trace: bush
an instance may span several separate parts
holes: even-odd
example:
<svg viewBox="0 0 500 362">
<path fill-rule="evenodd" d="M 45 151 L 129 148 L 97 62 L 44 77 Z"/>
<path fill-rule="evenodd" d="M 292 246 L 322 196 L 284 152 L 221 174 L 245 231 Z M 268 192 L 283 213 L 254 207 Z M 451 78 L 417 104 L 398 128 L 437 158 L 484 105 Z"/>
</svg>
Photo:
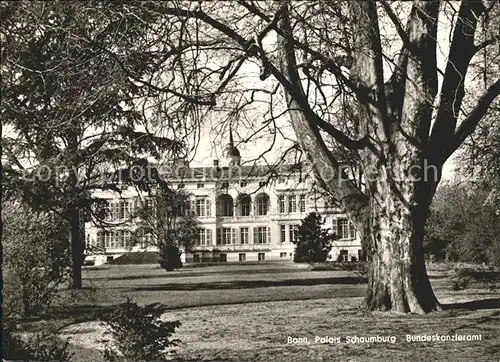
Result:
<svg viewBox="0 0 500 362">
<path fill-rule="evenodd" d="M 70 361 L 73 354 L 68 351 L 69 345 L 69 339 L 61 339 L 55 331 L 45 331 L 36 333 L 23 340 L 15 330 L 16 329 L 6 324 L 3 330 L 3 355 L 5 360 L 23 360 L 46 361 Z"/>
<path fill-rule="evenodd" d="M 294 262 L 325 262 L 332 247 L 332 242 L 334 239 L 334 235 L 330 234 L 329 230 L 321 229 L 324 222 L 320 214 L 312 212 L 303 220 L 297 232 L 296 240 L 293 241 L 296 245 L 294 257 Z"/>
<path fill-rule="evenodd" d="M 171 271 L 182 268 L 181 254 L 182 253 L 177 245 L 173 243 L 160 243 L 159 248 L 159 262 L 161 267 L 167 271 Z"/>
<path fill-rule="evenodd" d="M 167 322 L 161 320 L 160 317 L 165 309 L 164 305 L 157 303 L 151 304 L 141 307 L 127 299 L 127 301 L 119 306 L 113 313 L 101 316 L 102 322 L 111 330 L 105 333 L 111 335 L 112 340 L 104 340 L 107 346 L 104 352 L 104 357 L 106 361 L 121 361 L 126 360 L 137 361 L 141 360 L 150 361 L 165 361 L 169 347 L 178 345 L 179 339 L 169 339 L 175 331 L 181 324 L 179 321 Z"/>
<path fill-rule="evenodd" d="M 457 291 L 466 289 L 470 283 L 473 277 L 472 276 L 474 273 L 474 269 L 470 268 L 461 268 L 456 270 L 456 276 L 454 281 L 453 282 L 452 286 L 452 290 Z"/>
<path fill-rule="evenodd" d="M 130 252 L 123 254 L 109 262 L 107 264 L 118 265 L 124 265 L 131 264 L 129 265 L 146 264 L 157 264 L 159 260 L 159 254 L 156 252 L 151 252 L 141 251 L 139 252 Z"/>
<path fill-rule="evenodd" d="M 9 204 L 3 209 L 4 225 L 4 262 L 3 266 L 4 298 L 4 315 L 34 315 L 47 310 L 57 295 L 58 287 L 67 280 L 69 276 L 66 272 L 66 267 L 70 265 L 70 259 L 67 227 L 63 220 L 50 213 L 36 212 L 29 208 L 18 204 Z"/>
</svg>

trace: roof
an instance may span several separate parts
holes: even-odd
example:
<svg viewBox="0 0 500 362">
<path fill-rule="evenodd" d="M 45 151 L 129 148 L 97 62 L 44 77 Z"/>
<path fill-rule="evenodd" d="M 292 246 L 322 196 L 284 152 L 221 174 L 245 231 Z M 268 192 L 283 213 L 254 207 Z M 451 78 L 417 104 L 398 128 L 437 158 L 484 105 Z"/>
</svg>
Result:
<svg viewBox="0 0 500 362">
<path fill-rule="evenodd" d="M 241 180 L 252 178 L 267 178 L 271 176 L 288 176 L 300 173 L 300 166 L 294 165 L 282 165 L 278 166 L 260 165 L 236 165 L 220 167 L 221 166 L 197 167 L 190 167 L 183 164 L 178 166 L 159 166 L 159 172 L 162 177 L 171 181 L 206 180 Z"/>
</svg>

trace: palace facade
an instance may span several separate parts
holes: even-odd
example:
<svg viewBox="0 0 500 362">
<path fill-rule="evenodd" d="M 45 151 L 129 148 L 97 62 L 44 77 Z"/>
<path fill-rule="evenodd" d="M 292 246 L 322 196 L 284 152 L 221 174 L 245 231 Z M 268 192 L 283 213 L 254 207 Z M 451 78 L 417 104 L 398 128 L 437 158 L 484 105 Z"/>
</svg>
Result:
<svg viewBox="0 0 500 362">
<path fill-rule="evenodd" d="M 355 261 L 364 258 L 360 241 L 353 226 L 343 212 L 312 190 L 313 180 L 298 167 L 282 167 L 278 170 L 265 166 L 241 166 L 239 150 L 235 147 L 230 133 L 230 141 L 226 150 L 226 159 L 221 163 L 217 159 L 208 167 L 190 167 L 184 164 L 169 168 L 162 175 L 173 188 L 182 189 L 190 196 L 190 210 L 195 213 L 201 225 L 193 253 L 183 253 L 184 262 L 235 262 L 277 260 L 293 260 L 295 234 L 302 220 L 310 212 L 319 212 L 325 219 L 324 227 L 339 235 L 329 255 L 331 260 Z M 108 201 L 109 212 L 106 229 L 91 223 L 86 223 L 87 260 L 92 260 L 99 265 L 130 251 L 154 251 L 151 234 L 142 235 L 140 242 L 132 242 L 134 223 L 127 221 L 137 208 L 139 199 L 146 203 L 150 202 L 146 195 L 141 195 L 134 189 L 124 186 L 120 195 L 109 190 L 95 195 Z"/>
</svg>

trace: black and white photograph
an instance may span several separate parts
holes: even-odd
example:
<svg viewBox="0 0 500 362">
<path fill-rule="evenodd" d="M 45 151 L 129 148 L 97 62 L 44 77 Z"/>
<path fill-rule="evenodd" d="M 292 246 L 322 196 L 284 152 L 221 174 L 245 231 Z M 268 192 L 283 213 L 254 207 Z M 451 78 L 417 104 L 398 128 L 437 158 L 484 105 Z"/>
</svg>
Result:
<svg viewBox="0 0 500 362">
<path fill-rule="evenodd" d="M 33 1 L 0 1 L 1 216 L 0 220 L 2 361 L 129 361 L 316 362 L 413 361 L 500 362 L 500 0 L 210 0 L 137 1 L 133 0 Z"/>
</svg>

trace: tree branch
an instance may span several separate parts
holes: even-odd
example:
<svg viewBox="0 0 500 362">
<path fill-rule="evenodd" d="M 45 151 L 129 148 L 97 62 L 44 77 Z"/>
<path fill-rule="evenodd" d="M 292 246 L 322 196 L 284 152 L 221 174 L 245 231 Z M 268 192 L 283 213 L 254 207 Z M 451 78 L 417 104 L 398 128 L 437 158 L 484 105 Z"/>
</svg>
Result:
<svg viewBox="0 0 500 362">
<path fill-rule="evenodd" d="M 478 22 L 478 18 L 484 10 L 484 5 L 480 2 L 472 0 L 464 0 L 461 4 L 454 31 L 446 68 L 442 83 L 440 98 L 440 103 L 436 119 L 430 137 L 430 150 L 434 155 L 438 156 L 444 152 L 444 150 L 452 148 L 452 145 L 448 143 L 453 139 L 460 108 L 465 94 L 464 89 L 465 78 L 470 62 L 474 53 L 474 36 Z"/>
<path fill-rule="evenodd" d="M 500 34 L 498 34 L 493 37 L 475 46 L 474 47 L 472 52 L 475 54 L 483 49 L 488 46 L 500 41 Z"/>
<path fill-rule="evenodd" d="M 444 153 L 444 157 L 442 161 L 444 163 L 451 155 L 465 140 L 469 136 L 474 132 L 478 124 L 486 113 L 489 107 L 500 93 L 500 79 L 490 86 L 478 101 L 476 105 L 470 113 L 460 125 L 455 133 L 453 138 L 450 144 L 450 148 Z"/>
<path fill-rule="evenodd" d="M 315 121 L 318 126 L 334 138 L 338 142 L 342 145 L 350 150 L 356 150 L 363 149 L 369 146 L 370 143 L 368 135 L 366 135 L 362 138 L 358 140 L 352 139 L 346 135 L 341 131 L 333 126 L 332 124 L 325 121 L 318 116 L 317 116 Z"/>
<path fill-rule="evenodd" d="M 387 109 L 383 71 L 382 51 L 376 6 L 375 2 L 367 1 L 350 1 L 349 5 L 352 21 L 354 41 L 353 49 L 354 47 L 353 63 L 350 69 L 350 78 L 358 90 L 356 95 L 360 103 L 364 105 L 364 117 L 366 121 L 367 132 L 381 140 L 387 140 L 390 136 L 390 127 Z M 377 126 L 380 122 L 382 127 Z"/>
<path fill-rule="evenodd" d="M 395 27 L 400 37 L 403 42 L 403 47 L 409 49 L 412 55 L 417 53 L 417 52 L 415 47 L 410 40 L 407 33 L 399 19 L 391 7 L 386 0 L 379 0 L 383 7 L 385 11 L 391 20 Z"/>
</svg>

